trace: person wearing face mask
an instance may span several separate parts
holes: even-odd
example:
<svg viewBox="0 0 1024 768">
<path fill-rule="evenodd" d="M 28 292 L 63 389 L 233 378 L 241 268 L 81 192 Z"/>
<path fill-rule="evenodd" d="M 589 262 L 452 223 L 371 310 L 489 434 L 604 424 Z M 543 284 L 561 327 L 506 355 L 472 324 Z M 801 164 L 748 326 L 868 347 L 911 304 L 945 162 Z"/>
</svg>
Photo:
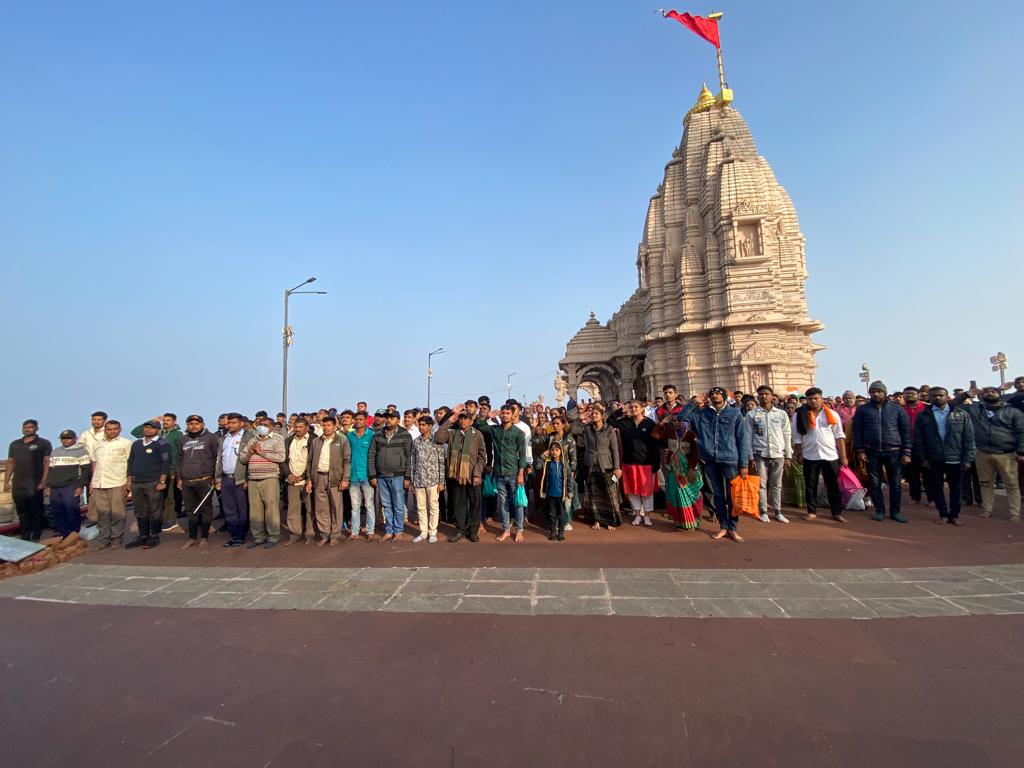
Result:
<svg viewBox="0 0 1024 768">
<path fill-rule="evenodd" d="M 256 437 L 243 445 L 237 460 L 247 467 L 246 473 L 250 528 L 253 539 L 247 548 L 263 547 L 270 549 L 275 547 L 280 534 L 280 465 L 286 458 L 284 439 L 273 428 L 273 421 L 264 416 L 256 429 Z"/>
<path fill-rule="evenodd" d="M 177 484 L 182 496 L 182 508 L 187 519 L 188 539 L 181 549 L 198 546 L 201 550 L 207 547 L 213 512 L 213 490 L 216 478 L 221 472 L 220 438 L 208 430 L 201 415 L 193 414 L 186 419 L 186 432 L 178 444 L 176 465 L 178 470 Z"/>
<path fill-rule="evenodd" d="M 995 488 L 995 478 L 997 471 L 1003 479 L 1008 491 L 1007 496 L 1011 522 L 1020 523 L 1021 496 L 1015 489 L 1019 488 L 1020 465 L 1024 463 L 1024 413 L 1014 408 L 1001 399 L 999 389 L 994 386 L 985 386 L 981 392 L 981 402 L 966 406 L 972 421 L 976 446 L 975 463 L 980 483 L 982 511 L 978 515 L 983 518 L 991 518 Z"/>
</svg>

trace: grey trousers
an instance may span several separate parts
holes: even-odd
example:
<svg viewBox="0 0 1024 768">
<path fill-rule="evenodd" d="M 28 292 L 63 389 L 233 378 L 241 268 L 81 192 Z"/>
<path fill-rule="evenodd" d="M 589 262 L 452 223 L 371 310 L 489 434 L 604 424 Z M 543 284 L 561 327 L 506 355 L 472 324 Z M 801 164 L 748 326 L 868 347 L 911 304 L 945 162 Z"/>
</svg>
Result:
<svg viewBox="0 0 1024 768">
<path fill-rule="evenodd" d="M 774 514 L 781 514 L 782 504 L 782 479 L 785 462 L 785 458 L 768 458 L 760 456 L 755 456 L 756 466 L 760 481 L 759 500 L 759 513 L 766 514 L 769 506 Z"/>
</svg>

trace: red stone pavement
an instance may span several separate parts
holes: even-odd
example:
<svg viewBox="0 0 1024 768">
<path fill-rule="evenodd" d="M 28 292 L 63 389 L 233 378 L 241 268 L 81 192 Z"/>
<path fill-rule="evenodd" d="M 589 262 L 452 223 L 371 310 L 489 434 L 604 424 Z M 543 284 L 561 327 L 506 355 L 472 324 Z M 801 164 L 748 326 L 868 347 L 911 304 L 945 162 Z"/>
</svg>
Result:
<svg viewBox="0 0 1024 768">
<path fill-rule="evenodd" d="M 1024 765 L 1021 693 L 1024 688 L 1024 616 L 857 621 L 385 614 L 70 606 L 0 599 L 0 736 L 5 766 L 351 766 L 702 766 L 884 766 L 954 768 Z"/>
<path fill-rule="evenodd" d="M 565 543 L 549 542 L 543 529 L 530 528 L 524 543 L 496 542 L 494 536 L 501 527 L 490 523 L 488 535 L 475 545 L 465 540 L 451 545 L 443 538 L 435 545 L 410 542 L 418 528 L 410 524 L 402 543 L 370 543 L 363 540 L 330 548 L 301 545 L 264 550 L 222 549 L 227 534 L 214 534 L 207 552 L 179 551 L 186 535 L 181 531 L 165 534 L 158 549 L 94 553 L 78 558 L 74 562 L 164 565 L 218 565 L 307 567 L 420 566 L 449 567 L 493 566 L 508 567 L 789 568 L 860 568 L 998 564 L 1024 561 L 1024 524 L 1012 524 L 1006 521 L 1005 498 L 998 497 L 995 518 L 986 521 L 976 517 L 977 507 L 964 508 L 965 527 L 935 526 L 936 510 L 907 503 L 903 508 L 911 523 L 873 522 L 865 512 L 848 512 L 849 525 L 834 524 L 827 513 L 808 523 L 797 510 L 787 510 L 791 524 L 763 524 L 748 516 L 741 519 L 740 532 L 747 538 L 743 544 L 709 539 L 718 524 L 703 521 L 701 530 L 690 532 L 675 531 L 670 523 L 657 514 L 654 529 L 626 525 L 613 532 L 594 532 L 579 521 Z M 442 525 L 442 537 L 452 532 L 449 526 Z"/>
</svg>

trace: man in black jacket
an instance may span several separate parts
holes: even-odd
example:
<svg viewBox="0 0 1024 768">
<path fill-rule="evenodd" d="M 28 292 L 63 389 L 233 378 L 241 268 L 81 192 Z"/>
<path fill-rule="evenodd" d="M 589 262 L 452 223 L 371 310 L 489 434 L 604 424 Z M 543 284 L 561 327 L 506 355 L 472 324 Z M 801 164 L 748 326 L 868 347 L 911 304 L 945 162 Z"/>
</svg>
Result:
<svg viewBox="0 0 1024 768">
<path fill-rule="evenodd" d="M 889 489 L 890 518 L 903 524 L 909 521 L 901 514 L 901 467 L 911 462 L 912 445 L 909 418 L 903 408 L 887 399 L 887 389 L 881 381 L 874 381 L 869 386 L 869 403 L 858 408 L 853 418 L 852 430 L 854 447 L 858 461 L 862 466 L 866 465 L 869 481 L 869 492 L 876 511 L 872 518 L 877 521 L 885 520 L 885 499 L 881 489 L 883 468 Z"/>
<path fill-rule="evenodd" d="M 126 549 L 140 547 L 148 549 L 158 545 L 162 525 L 164 500 L 171 463 L 169 445 L 160 435 L 161 423 L 153 419 L 141 425 L 143 437 L 134 442 L 130 450 L 127 467 L 128 484 L 131 488 L 134 511 L 138 525 L 138 536 L 132 541 L 125 545 Z"/>
<path fill-rule="evenodd" d="M 938 523 L 960 526 L 961 484 L 964 472 L 974 460 L 975 454 L 974 432 L 972 422 L 967 412 L 960 408 L 950 407 L 948 391 L 942 387 L 931 387 L 929 391 L 929 404 L 917 415 L 914 431 L 914 458 L 923 470 L 928 495 L 934 502 L 939 515 Z M 949 504 L 945 500 L 944 486 L 947 482 L 949 486 Z"/>
<path fill-rule="evenodd" d="M 202 549 L 207 547 L 213 512 L 213 490 L 221 459 L 220 438 L 206 429 L 203 417 L 193 414 L 186 419 L 186 433 L 178 443 L 177 470 L 177 485 L 182 494 L 183 509 L 188 521 L 188 539 L 181 549 L 197 546 Z"/>
<path fill-rule="evenodd" d="M 976 466 L 981 487 L 982 505 L 981 518 L 991 517 L 994 495 L 996 471 L 1002 477 L 1008 491 L 1007 495 L 1011 522 L 1020 522 L 1021 496 L 1015 490 L 1019 488 L 1019 466 L 1024 463 L 1024 413 L 1003 402 L 997 387 L 989 386 L 982 389 L 982 403 L 968 405 L 967 409 L 972 419 L 976 446 Z"/>
</svg>

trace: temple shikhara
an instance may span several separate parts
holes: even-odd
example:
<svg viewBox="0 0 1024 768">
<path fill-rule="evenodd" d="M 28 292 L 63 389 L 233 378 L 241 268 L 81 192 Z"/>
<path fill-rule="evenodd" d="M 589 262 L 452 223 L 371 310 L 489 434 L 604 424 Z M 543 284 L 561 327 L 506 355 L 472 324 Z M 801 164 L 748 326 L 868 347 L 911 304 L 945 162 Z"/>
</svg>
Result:
<svg viewBox="0 0 1024 768">
<path fill-rule="evenodd" d="M 604 325 L 592 314 L 567 345 L 560 367 L 565 388 L 573 394 L 581 387 L 607 400 L 654 396 L 664 384 L 675 384 L 684 398 L 717 385 L 749 392 L 765 382 L 778 391 L 791 387 L 805 388 L 813 384 L 816 351 L 823 348 L 810 337 L 824 325 L 808 316 L 804 286 L 807 273 L 804 241 L 792 202 L 765 159 L 759 155 L 747 123 L 731 103 L 731 92 L 724 88 L 716 98 L 705 86 L 684 118 L 684 133 L 665 168 L 663 180 L 650 200 L 636 259 L 637 289 Z"/>
</svg>

